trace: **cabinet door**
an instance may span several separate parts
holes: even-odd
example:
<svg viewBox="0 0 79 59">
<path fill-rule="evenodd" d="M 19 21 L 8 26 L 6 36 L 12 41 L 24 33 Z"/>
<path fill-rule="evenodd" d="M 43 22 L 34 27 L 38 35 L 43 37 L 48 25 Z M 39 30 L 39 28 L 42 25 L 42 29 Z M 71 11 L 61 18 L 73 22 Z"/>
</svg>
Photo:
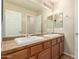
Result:
<svg viewBox="0 0 79 59">
<path fill-rule="evenodd" d="M 7 56 L 1 56 L 1 59 L 7 59 Z"/>
<path fill-rule="evenodd" d="M 28 49 L 25 49 L 20 51 L 7 55 L 7 59 L 25 59 L 29 57 L 29 53 L 28 55 L 29 52 Z"/>
<path fill-rule="evenodd" d="M 38 55 L 38 59 L 51 59 L 51 51 L 49 47 L 48 49 L 47 49 L 43 51 Z"/>
<path fill-rule="evenodd" d="M 45 42 L 44 45 L 44 49 L 50 48 L 51 46 L 51 41 L 47 41 L 49 42 Z"/>
<path fill-rule="evenodd" d="M 38 45 L 31 47 L 31 56 L 36 54 L 42 51 L 43 49 L 43 47 L 41 43 L 40 45 Z"/>
<path fill-rule="evenodd" d="M 60 56 L 63 54 L 64 50 L 64 42 L 63 40 L 60 44 Z"/>
<path fill-rule="evenodd" d="M 28 59 L 37 59 L 37 56 L 33 56 Z"/>
<path fill-rule="evenodd" d="M 57 45 L 52 46 L 52 59 L 57 59 L 59 56 L 59 44 L 55 44 Z"/>
</svg>

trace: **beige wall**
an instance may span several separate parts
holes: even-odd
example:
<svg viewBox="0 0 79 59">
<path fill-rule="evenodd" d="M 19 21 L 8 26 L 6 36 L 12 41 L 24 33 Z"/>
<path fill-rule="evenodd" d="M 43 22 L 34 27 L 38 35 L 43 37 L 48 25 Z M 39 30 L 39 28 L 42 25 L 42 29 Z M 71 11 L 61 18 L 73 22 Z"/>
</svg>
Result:
<svg viewBox="0 0 79 59">
<path fill-rule="evenodd" d="M 27 32 L 27 15 L 34 16 L 36 16 L 37 13 L 34 11 L 29 10 L 26 8 L 24 8 L 19 5 L 9 2 L 5 1 L 4 6 L 5 10 L 4 8 L 4 13 L 6 8 L 7 9 L 19 12 L 22 14 L 22 29 L 21 33 L 23 34 Z"/>
<path fill-rule="evenodd" d="M 64 3 L 65 3 L 64 6 L 63 10 L 64 14 L 64 26 L 65 40 L 65 53 L 66 53 L 74 57 L 74 42 L 75 44 L 74 39 L 74 19 L 75 21 L 74 16 L 74 12 L 75 12 L 74 8 L 75 10 L 74 3 L 75 5 L 74 0 L 65 0 Z"/>
<path fill-rule="evenodd" d="M 63 13 L 64 18 L 63 21 L 64 22 L 63 25 L 65 37 L 65 46 L 64 53 L 69 55 L 73 57 L 74 57 L 74 42 L 75 44 L 74 39 L 74 20 L 75 22 L 74 14 L 75 10 L 74 3 L 75 5 L 74 0 L 62 0 L 58 2 L 61 2 L 57 4 L 55 8 L 55 10 L 60 11 L 64 12 Z"/>
<path fill-rule="evenodd" d="M 74 6 L 75 3 L 74 3 L 74 0 L 57 0 L 58 2 L 54 4 L 54 9 L 53 9 L 54 11 L 53 11 L 53 15 L 55 13 L 63 12 L 63 16 L 64 18 L 63 18 L 63 22 L 65 22 L 63 23 L 63 30 L 64 30 L 64 34 L 65 34 L 65 48 L 64 49 L 64 53 L 67 54 L 73 57 L 74 57 L 74 21 L 75 21 L 75 18 L 74 18 L 74 9 L 76 8 Z M 51 15 L 52 14 L 52 12 L 50 12 L 48 11 L 48 12 L 44 12 L 43 14 L 45 16 L 43 19 L 44 19 L 44 24 L 46 21 L 45 21 L 46 20 L 46 17 L 47 15 Z M 47 31 L 45 30 L 46 29 L 46 26 L 44 25 L 44 31 Z M 46 16 L 45 16 L 46 15 Z"/>
</svg>

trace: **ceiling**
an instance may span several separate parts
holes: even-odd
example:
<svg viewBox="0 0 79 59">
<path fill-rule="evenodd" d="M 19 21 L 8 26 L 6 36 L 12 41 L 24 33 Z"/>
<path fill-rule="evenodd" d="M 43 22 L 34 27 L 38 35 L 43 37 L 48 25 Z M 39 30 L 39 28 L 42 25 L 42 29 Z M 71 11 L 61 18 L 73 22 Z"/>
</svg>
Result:
<svg viewBox="0 0 79 59">
<path fill-rule="evenodd" d="M 6 0 L 6 1 L 17 4 L 21 6 L 29 9 L 34 11 L 38 11 L 47 10 L 47 9 L 42 3 L 42 1 L 46 1 L 44 0 Z"/>
</svg>

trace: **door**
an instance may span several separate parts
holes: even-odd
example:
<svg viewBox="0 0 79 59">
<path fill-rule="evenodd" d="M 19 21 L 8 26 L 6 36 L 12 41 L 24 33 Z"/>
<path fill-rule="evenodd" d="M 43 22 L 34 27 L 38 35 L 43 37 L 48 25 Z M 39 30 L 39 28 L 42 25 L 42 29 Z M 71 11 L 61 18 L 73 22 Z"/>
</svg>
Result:
<svg viewBox="0 0 79 59">
<path fill-rule="evenodd" d="M 75 28 L 74 37 L 75 35 L 75 48 L 74 46 L 75 50 L 74 48 L 75 52 L 74 51 L 75 55 L 75 59 L 78 59 L 78 52 L 79 54 L 78 49 L 78 44 L 79 46 L 78 41 L 78 24 L 79 26 L 78 21 L 78 16 L 77 16 L 79 13 L 77 8 L 79 8 L 78 5 L 78 4 L 77 0 L 75 0 L 75 15 L 74 13 L 75 17 L 74 19 L 76 20 L 74 20 Z"/>
<path fill-rule="evenodd" d="M 74 19 L 75 29 L 74 35 L 75 37 L 75 48 L 74 46 L 75 50 L 74 48 L 75 52 L 74 50 L 75 55 L 75 59 L 79 59 L 78 54 L 79 53 L 78 50 L 79 45 L 78 47 L 79 44 L 78 41 L 79 43 L 78 38 L 78 24 L 79 26 L 78 21 L 78 14 L 79 14 L 78 10 L 79 6 L 78 7 L 79 3 L 78 0 L 75 0 L 75 15 L 74 13 L 75 19 L 74 17 L 75 21 Z"/>
</svg>

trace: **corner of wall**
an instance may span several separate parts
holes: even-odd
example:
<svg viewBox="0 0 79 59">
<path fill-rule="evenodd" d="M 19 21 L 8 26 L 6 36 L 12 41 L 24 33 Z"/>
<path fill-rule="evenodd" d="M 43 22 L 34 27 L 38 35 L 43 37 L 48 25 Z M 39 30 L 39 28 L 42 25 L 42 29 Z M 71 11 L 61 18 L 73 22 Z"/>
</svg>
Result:
<svg viewBox="0 0 79 59">
<path fill-rule="evenodd" d="M 74 55 L 70 54 L 66 52 L 64 52 L 64 54 L 69 56 L 73 58 L 74 58 Z"/>
</svg>

